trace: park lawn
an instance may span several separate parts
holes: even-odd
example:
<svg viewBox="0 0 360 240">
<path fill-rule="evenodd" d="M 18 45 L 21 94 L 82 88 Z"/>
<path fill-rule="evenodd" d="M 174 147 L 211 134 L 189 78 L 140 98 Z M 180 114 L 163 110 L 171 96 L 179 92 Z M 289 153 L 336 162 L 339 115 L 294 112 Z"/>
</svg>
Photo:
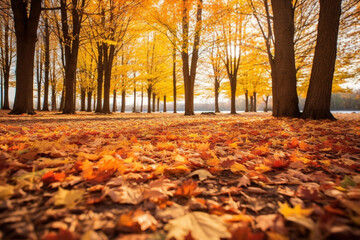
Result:
<svg viewBox="0 0 360 240">
<path fill-rule="evenodd" d="M 360 238 L 360 114 L 337 114 L 338 121 L 316 121 L 296 119 L 274 118 L 268 113 L 252 113 L 185 116 L 171 113 L 98 115 L 93 113 L 80 113 L 73 115 L 39 112 L 33 116 L 12 116 L 1 110 L 0 122 L 0 239 L 194 239 L 198 240 L 233 239 L 331 239 Z"/>
</svg>

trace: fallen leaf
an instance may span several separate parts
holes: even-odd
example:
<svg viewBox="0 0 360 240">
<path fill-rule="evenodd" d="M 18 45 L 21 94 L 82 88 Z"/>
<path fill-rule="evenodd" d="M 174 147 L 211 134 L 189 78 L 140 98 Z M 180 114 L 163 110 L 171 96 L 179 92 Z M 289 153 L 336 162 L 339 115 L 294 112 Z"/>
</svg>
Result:
<svg viewBox="0 0 360 240">
<path fill-rule="evenodd" d="M 211 215 L 203 212 L 193 212 L 186 215 L 169 221 L 169 222 L 164 228 L 168 233 L 166 239 L 171 239 L 173 238 L 177 240 L 184 240 L 190 232 L 192 237 L 195 240 L 218 240 L 222 238 L 231 238 L 231 233 L 227 229 L 223 221 L 219 217 L 215 215 Z"/>
<path fill-rule="evenodd" d="M 191 177 L 196 175 L 198 176 L 200 181 L 204 180 L 208 178 L 214 178 L 214 176 L 208 171 L 204 169 L 199 169 L 189 174 L 188 177 Z"/>
<path fill-rule="evenodd" d="M 302 209 L 300 205 L 296 205 L 294 208 L 289 207 L 288 203 L 283 203 L 279 202 L 279 207 L 280 205 L 279 211 L 285 218 L 287 220 L 295 222 L 309 229 L 313 229 L 315 225 L 314 224 L 314 223 L 308 216 L 312 213 L 313 209 Z"/>
<path fill-rule="evenodd" d="M 136 188 L 130 188 L 126 186 L 120 186 L 122 187 L 114 188 L 110 189 L 108 193 L 107 194 L 111 199 L 114 202 L 125 204 L 134 204 L 134 205 L 138 204 L 143 201 L 142 192 L 140 189 Z"/>
<path fill-rule="evenodd" d="M 76 190 L 67 190 L 60 187 L 59 188 L 59 189 L 55 196 L 54 197 L 54 204 L 57 205 L 63 205 L 68 208 L 73 208 L 81 202 L 83 198 L 85 191 L 84 189 Z"/>
<path fill-rule="evenodd" d="M 120 215 L 120 216 L 117 222 L 117 229 L 121 231 L 130 232 L 137 232 L 144 231 L 148 229 L 155 231 L 156 229 L 157 222 L 155 218 L 148 212 L 144 212 L 144 211 L 140 209 L 136 209 L 135 211 L 131 211 L 125 214 Z"/>
</svg>

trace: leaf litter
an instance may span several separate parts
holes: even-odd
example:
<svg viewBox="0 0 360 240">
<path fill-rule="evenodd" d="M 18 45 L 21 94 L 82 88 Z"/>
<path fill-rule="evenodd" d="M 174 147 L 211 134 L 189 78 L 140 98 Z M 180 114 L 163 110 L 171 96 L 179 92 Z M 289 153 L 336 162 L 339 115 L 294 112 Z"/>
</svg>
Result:
<svg viewBox="0 0 360 240">
<path fill-rule="evenodd" d="M 1 112 L 0 125 L 0 239 L 196 239 L 327 239 L 360 238 L 360 118 L 359 114 L 338 115 L 339 121 L 306 121 L 298 119 L 274 118 L 267 114 L 246 114 L 184 117 L 178 114 L 128 114 L 96 115 L 79 113 L 73 116 L 57 115 L 45 112 L 35 116 L 8 116 Z"/>
</svg>

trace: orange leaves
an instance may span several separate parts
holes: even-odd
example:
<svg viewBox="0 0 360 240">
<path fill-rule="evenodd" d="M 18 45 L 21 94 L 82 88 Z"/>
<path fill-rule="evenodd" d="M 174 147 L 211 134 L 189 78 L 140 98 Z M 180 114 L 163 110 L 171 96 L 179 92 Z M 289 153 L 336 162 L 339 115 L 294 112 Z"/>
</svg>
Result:
<svg viewBox="0 0 360 240">
<path fill-rule="evenodd" d="M 46 185 L 50 184 L 50 183 L 62 181 L 64 180 L 66 176 L 65 173 L 61 172 L 57 173 L 54 173 L 54 171 L 49 171 L 43 175 L 41 179 L 44 183 Z"/>
<path fill-rule="evenodd" d="M 197 183 L 198 182 L 195 182 L 191 179 L 188 180 L 183 182 L 176 190 L 174 195 L 177 196 L 190 197 L 199 195 L 201 193 L 201 189 L 198 188 Z"/>
<path fill-rule="evenodd" d="M 153 231 L 155 231 L 157 227 L 156 228 L 157 223 L 156 219 L 147 211 L 145 212 L 140 209 L 136 209 L 138 210 L 128 212 L 128 213 L 120 215 L 116 225 L 118 230 L 124 232 L 138 232 L 145 231 L 149 229 Z"/>
</svg>

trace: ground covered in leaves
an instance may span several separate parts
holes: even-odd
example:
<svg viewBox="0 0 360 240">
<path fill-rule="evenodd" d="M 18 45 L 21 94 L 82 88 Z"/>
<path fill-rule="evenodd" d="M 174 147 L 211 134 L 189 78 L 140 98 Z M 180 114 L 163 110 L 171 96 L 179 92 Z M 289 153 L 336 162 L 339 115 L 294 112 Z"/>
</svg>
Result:
<svg viewBox="0 0 360 240">
<path fill-rule="evenodd" d="M 337 114 L 338 121 L 307 121 L 296 119 L 276 119 L 267 114 L 239 114 L 234 116 L 226 114 L 186 117 L 179 114 L 115 114 L 109 115 L 79 114 L 68 116 L 52 113 L 39 113 L 34 116 L 9 116 L 4 112 L 0 112 L 0 239 L 139 239 L 191 239 L 202 240 L 231 239 L 235 240 L 262 239 L 360 239 L 360 114 Z"/>
</svg>

